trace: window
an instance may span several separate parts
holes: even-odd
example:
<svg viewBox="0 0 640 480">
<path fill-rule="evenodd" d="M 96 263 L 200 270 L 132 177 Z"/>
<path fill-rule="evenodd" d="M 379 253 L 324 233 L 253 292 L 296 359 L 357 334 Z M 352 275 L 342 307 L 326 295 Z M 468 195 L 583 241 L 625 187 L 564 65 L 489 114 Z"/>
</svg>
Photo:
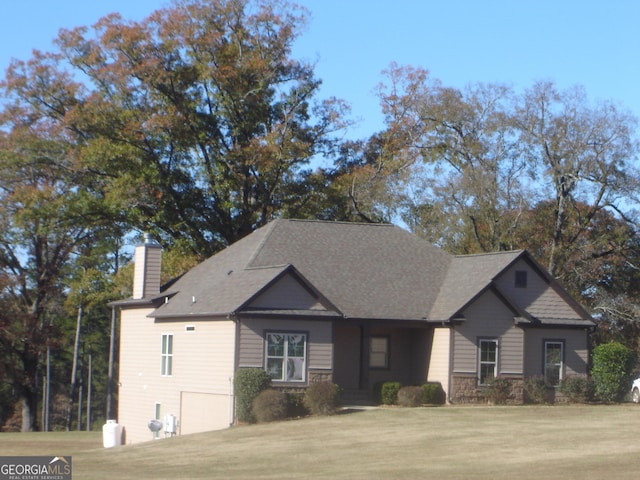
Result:
<svg viewBox="0 0 640 480">
<path fill-rule="evenodd" d="M 155 403 L 154 412 L 154 420 L 158 421 L 159 422 L 161 418 L 161 403 L 157 402 Z M 153 438 L 158 438 L 160 437 L 160 433 L 159 429 L 157 430 L 153 430 Z"/>
<path fill-rule="evenodd" d="M 266 345 L 266 370 L 273 380 L 280 381 L 297 382 L 301 382 L 305 381 L 306 363 L 306 334 L 268 333 Z"/>
<path fill-rule="evenodd" d="M 486 340 L 482 338 L 479 342 L 479 366 L 478 370 L 479 374 L 479 384 L 483 385 L 487 383 L 487 379 L 497 377 L 498 341 L 494 339 Z"/>
<path fill-rule="evenodd" d="M 548 385 L 553 386 L 558 386 L 562 378 L 563 364 L 563 341 L 545 341 L 544 344 L 544 377 Z"/>
<path fill-rule="evenodd" d="M 162 334 L 161 347 L 161 376 L 172 376 L 172 367 L 173 345 L 173 334 Z"/>
<path fill-rule="evenodd" d="M 527 286 L 527 271 L 516 271 L 515 274 L 515 287 L 518 288 L 526 288 Z"/>
<path fill-rule="evenodd" d="M 389 367 L 389 338 L 384 336 L 372 336 L 370 339 L 369 362 L 370 368 L 383 368 L 385 369 Z"/>
</svg>

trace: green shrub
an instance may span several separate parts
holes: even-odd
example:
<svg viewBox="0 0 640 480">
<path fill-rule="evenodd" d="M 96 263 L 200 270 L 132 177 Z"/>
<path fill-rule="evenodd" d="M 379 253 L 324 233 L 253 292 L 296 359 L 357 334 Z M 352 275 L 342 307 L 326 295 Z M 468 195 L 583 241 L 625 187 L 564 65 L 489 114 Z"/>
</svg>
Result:
<svg viewBox="0 0 640 480">
<path fill-rule="evenodd" d="M 406 386 L 399 389 L 397 395 L 397 401 L 398 405 L 405 407 L 417 407 L 423 405 L 423 389 L 418 386 Z"/>
<path fill-rule="evenodd" d="M 502 377 L 493 377 L 487 380 L 487 386 L 485 389 L 484 393 L 488 401 L 499 406 L 505 404 L 511 395 L 512 391 L 512 383 L 510 379 Z"/>
<path fill-rule="evenodd" d="M 589 402 L 593 400 L 594 392 L 594 386 L 593 381 L 583 375 L 571 375 L 562 379 L 560 383 L 559 390 L 570 402 L 583 403 Z"/>
<path fill-rule="evenodd" d="M 548 403 L 548 398 L 549 388 L 543 376 L 534 376 L 526 379 L 524 383 L 525 402 L 527 403 L 540 404 Z"/>
<path fill-rule="evenodd" d="M 380 395 L 380 399 L 382 404 L 387 405 L 395 405 L 397 402 L 397 396 L 398 392 L 402 386 L 400 382 L 385 382 L 381 384 Z"/>
<path fill-rule="evenodd" d="M 306 390 L 304 397 L 304 405 L 312 414 L 319 415 L 331 415 L 335 413 L 340 404 L 340 390 L 338 385 L 330 382 L 321 382 L 310 385 Z"/>
<path fill-rule="evenodd" d="M 630 350 L 625 346 L 618 342 L 612 342 L 595 347 L 593 353 L 593 360 L 592 375 L 595 386 L 595 394 L 596 398 L 604 402 L 617 402 L 621 400 L 627 392 L 627 387 L 630 381 L 630 363 L 632 358 Z"/>
<path fill-rule="evenodd" d="M 253 414 L 253 401 L 262 391 L 271 387 L 271 379 L 267 373 L 262 369 L 258 368 L 241 368 L 236 371 L 234 381 L 234 390 L 236 398 L 236 417 L 238 421 L 245 422 L 254 422 L 255 418 Z"/>
<path fill-rule="evenodd" d="M 423 395 L 423 402 L 427 404 L 440 405 L 444 404 L 446 400 L 446 395 L 440 383 L 427 383 L 422 385 Z"/>
<path fill-rule="evenodd" d="M 304 392 L 290 392 L 286 394 L 287 398 L 287 417 L 300 417 L 305 416 L 309 413 L 308 409 L 304 406 Z"/>
<path fill-rule="evenodd" d="M 286 418 L 288 408 L 287 397 L 284 392 L 272 389 L 266 389 L 259 393 L 254 400 L 252 412 L 256 420 L 261 423 L 270 422 Z"/>
</svg>

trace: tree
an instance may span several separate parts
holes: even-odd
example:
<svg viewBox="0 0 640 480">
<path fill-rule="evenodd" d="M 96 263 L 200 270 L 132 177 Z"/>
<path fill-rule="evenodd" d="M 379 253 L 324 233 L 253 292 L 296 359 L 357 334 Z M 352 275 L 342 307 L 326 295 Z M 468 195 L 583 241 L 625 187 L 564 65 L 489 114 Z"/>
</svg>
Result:
<svg viewBox="0 0 640 480">
<path fill-rule="evenodd" d="M 74 169 L 70 166 L 66 144 L 51 131 L 47 122 L 26 122 L 19 116 L 10 133 L 0 135 L 0 222 L 3 226 L 0 232 L 0 352 L 2 377 L 17 391 L 21 402 L 23 432 L 35 429 L 41 367 L 45 352 L 60 345 L 63 317 L 62 304 L 69 261 L 79 247 L 90 240 L 93 230 L 87 226 L 92 216 L 93 199 L 80 185 Z"/>
<path fill-rule="evenodd" d="M 170 8 L 157 11 L 141 22 L 126 22 L 116 14 L 100 19 L 91 33 L 86 27 L 61 32 L 57 42 L 64 57 L 55 57 L 58 62 L 57 78 L 65 67 L 84 82 L 68 88 L 65 97 L 57 103 L 34 97 L 29 87 L 42 67 L 37 63 L 27 71 L 15 64 L 9 71 L 9 84 L 13 92 L 29 102 L 39 102 L 46 114 L 63 124 L 78 141 L 77 156 L 83 167 L 96 175 L 115 212 L 124 212 L 129 225 L 158 234 L 169 243 L 188 239 L 193 253 L 208 256 L 266 223 L 285 209 L 304 201 L 297 195 L 299 183 L 304 180 L 303 168 L 313 157 L 331 148 L 330 132 L 341 127 L 345 106 L 334 99 L 315 103 L 314 98 L 321 82 L 314 78 L 312 66 L 289 58 L 292 44 L 305 20 L 304 11 L 284 2 L 233 0 L 175 2 Z"/>
<path fill-rule="evenodd" d="M 611 211 L 604 209 L 597 212 L 589 225 L 579 229 L 580 221 L 591 206 L 577 202 L 565 217 L 565 230 L 570 231 L 581 230 L 571 245 L 556 252 L 558 264 L 562 265 L 562 282 L 572 296 L 581 300 L 582 304 L 591 312 L 598 324 L 595 337 L 598 344 L 616 340 L 635 351 L 640 347 L 637 321 L 640 310 L 640 272 L 639 266 L 640 240 L 636 227 L 620 218 Z M 520 227 L 516 235 L 516 243 L 529 251 L 542 264 L 548 263 L 552 247 L 555 224 L 548 219 L 554 218 L 556 203 L 552 200 L 547 200 L 524 212 L 520 221 Z"/>
<path fill-rule="evenodd" d="M 393 65 L 387 72 L 390 86 L 381 85 L 378 92 L 386 118 L 387 128 L 383 135 L 393 140 L 386 142 L 392 149 L 388 155 L 393 157 L 405 173 L 400 182 L 393 181 L 393 188 L 400 203 L 398 211 L 402 219 L 416 232 L 455 253 L 486 252 L 513 248 L 513 235 L 518 226 L 518 218 L 528 206 L 528 194 L 525 175 L 526 163 L 517 153 L 517 138 L 512 116 L 512 91 L 503 85 L 482 85 L 470 86 L 463 90 L 443 86 L 439 81 L 430 78 L 425 70 Z"/>
<path fill-rule="evenodd" d="M 637 120 L 608 101 L 592 108 L 588 103 L 584 89 L 577 87 L 561 92 L 550 82 L 541 82 L 536 84 L 523 95 L 516 110 L 516 118 L 520 134 L 519 139 L 532 177 L 537 184 L 538 201 L 553 199 L 554 209 L 551 221 L 553 226 L 547 268 L 553 276 L 562 277 L 568 271 L 561 258 L 565 252 L 572 250 L 582 233 L 592 228 L 601 210 L 613 212 L 627 223 L 634 224 L 638 221 L 628 204 L 634 205 L 637 199 L 640 175 L 634 165 L 638 150 L 638 144 L 633 135 Z"/>
<path fill-rule="evenodd" d="M 79 248 L 77 254 L 69 266 L 69 274 L 66 279 L 67 291 L 64 306 L 68 316 L 76 319 L 74 332 L 70 328 L 65 332 L 65 348 L 73 352 L 66 422 L 66 429 L 71 430 L 76 398 L 83 398 L 79 391 L 82 387 L 82 366 L 86 364 L 86 356 L 91 354 L 92 366 L 96 367 L 98 374 L 92 376 L 92 391 L 96 393 L 93 403 L 94 411 L 104 411 L 107 386 L 103 372 L 106 371 L 110 340 L 109 329 L 110 312 L 107 305 L 109 301 L 122 298 L 130 294 L 130 286 L 124 288 L 124 292 L 116 282 L 121 265 L 130 258 L 119 251 L 120 239 L 125 235 L 116 225 L 108 230 L 104 229 L 94 232 L 91 244 L 86 244 Z M 78 414 L 77 422 L 79 430 L 82 419 Z M 87 418 L 86 424 L 90 426 L 91 418 Z M 132 276 L 131 268 L 126 269 Z M 72 349 L 70 340 L 74 340 Z M 99 418 L 104 418 L 100 413 Z"/>
<path fill-rule="evenodd" d="M 639 268 L 637 207 L 640 173 L 634 164 L 637 157 L 636 119 L 610 101 L 592 105 L 581 87 L 561 91 L 551 83 L 541 81 L 519 95 L 502 85 L 471 85 L 462 90 L 444 86 L 421 69 L 392 65 L 388 72 L 388 84 L 380 86 L 379 95 L 386 118 L 386 130 L 375 134 L 364 146 L 384 138 L 384 149 L 368 149 L 369 156 L 351 155 L 357 160 L 346 164 L 350 175 L 371 188 L 359 188 L 359 205 L 372 217 L 384 207 L 418 234 L 456 254 L 527 248 L 575 297 L 580 298 L 599 322 L 598 338 L 621 340 L 637 349 L 637 315 L 640 311 L 637 284 Z"/>
<path fill-rule="evenodd" d="M 25 371 L 25 375 L 11 381 L 22 386 L 24 429 L 34 429 L 39 370 L 46 347 L 64 346 L 60 331 L 73 335 L 77 309 L 92 323 L 79 329 L 86 339 L 92 328 L 103 324 L 105 313 L 89 306 L 96 271 L 105 276 L 97 282 L 107 286 L 109 269 L 99 263 L 88 265 L 79 262 L 102 227 L 117 225 L 112 238 L 131 231 L 151 231 L 173 251 L 188 259 L 208 256 L 277 216 L 297 213 L 325 215 L 305 199 L 310 177 L 319 185 L 328 181 L 323 172 L 304 169 L 311 159 L 334 148 L 333 131 L 342 127 L 346 106 L 335 99 L 315 101 L 320 82 L 314 76 L 312 65 L 290 59 L 291 45 L 305 21 L 305 11 L 285 2 L 234 0 L 181 0 L 139 22 L 127 22 L 117 15 L 104 17 L 93 27 L 62 31 L 56 41 L 59 50 L 52 53 L 35 52 L 29 61 L 13 61 L 1 86 L 5 99 L 2 110 L 2 158 L 0 212 L 8 227 L 0 235 L 0 280 L 5 317 L 2 322 L 4 371 Z M 61 307 L 67 294 L 71 294 L 66 311 Z"/>
</svg>

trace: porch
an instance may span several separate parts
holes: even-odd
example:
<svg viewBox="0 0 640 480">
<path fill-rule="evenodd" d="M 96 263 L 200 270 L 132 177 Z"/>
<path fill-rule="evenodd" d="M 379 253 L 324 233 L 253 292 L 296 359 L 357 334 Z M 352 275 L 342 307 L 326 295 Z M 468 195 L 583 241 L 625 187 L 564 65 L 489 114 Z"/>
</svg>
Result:
<svg viewBox="0 0 640 480">
<path fill-rule="evenodd" d="M 426 382 L 429 371 L 429 361 L 432 351 L 434 336 L 434 327 L 422 324 L 418 325 L 413 324 L 399 326 L 394 322 L 346 324 L 334 324 L 334 356 L 333 381 L 341 387 L 343 404 L 369 405 L 374 403 L 374 389 L 376 385 L 388 381 L 395 381 L 405 385 L 420 385 Z"/>
</svg>

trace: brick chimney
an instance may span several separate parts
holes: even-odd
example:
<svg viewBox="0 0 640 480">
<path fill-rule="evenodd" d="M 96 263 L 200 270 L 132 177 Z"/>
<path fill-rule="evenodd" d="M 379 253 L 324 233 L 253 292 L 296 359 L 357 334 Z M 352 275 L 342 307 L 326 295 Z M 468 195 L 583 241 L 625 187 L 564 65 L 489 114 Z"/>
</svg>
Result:
<svg viewBox="0 0 640 480">
<path fill-rule="evenodd" d="M 162 248 L 153 238 L 150 234 L 144 233 L 144 243 L 135 247 L 135 261 L 133 291 L 133 299 L 139 299 L 155 296 L 160 293 L 160 282 L 161 264 Z"/>
</svg>

